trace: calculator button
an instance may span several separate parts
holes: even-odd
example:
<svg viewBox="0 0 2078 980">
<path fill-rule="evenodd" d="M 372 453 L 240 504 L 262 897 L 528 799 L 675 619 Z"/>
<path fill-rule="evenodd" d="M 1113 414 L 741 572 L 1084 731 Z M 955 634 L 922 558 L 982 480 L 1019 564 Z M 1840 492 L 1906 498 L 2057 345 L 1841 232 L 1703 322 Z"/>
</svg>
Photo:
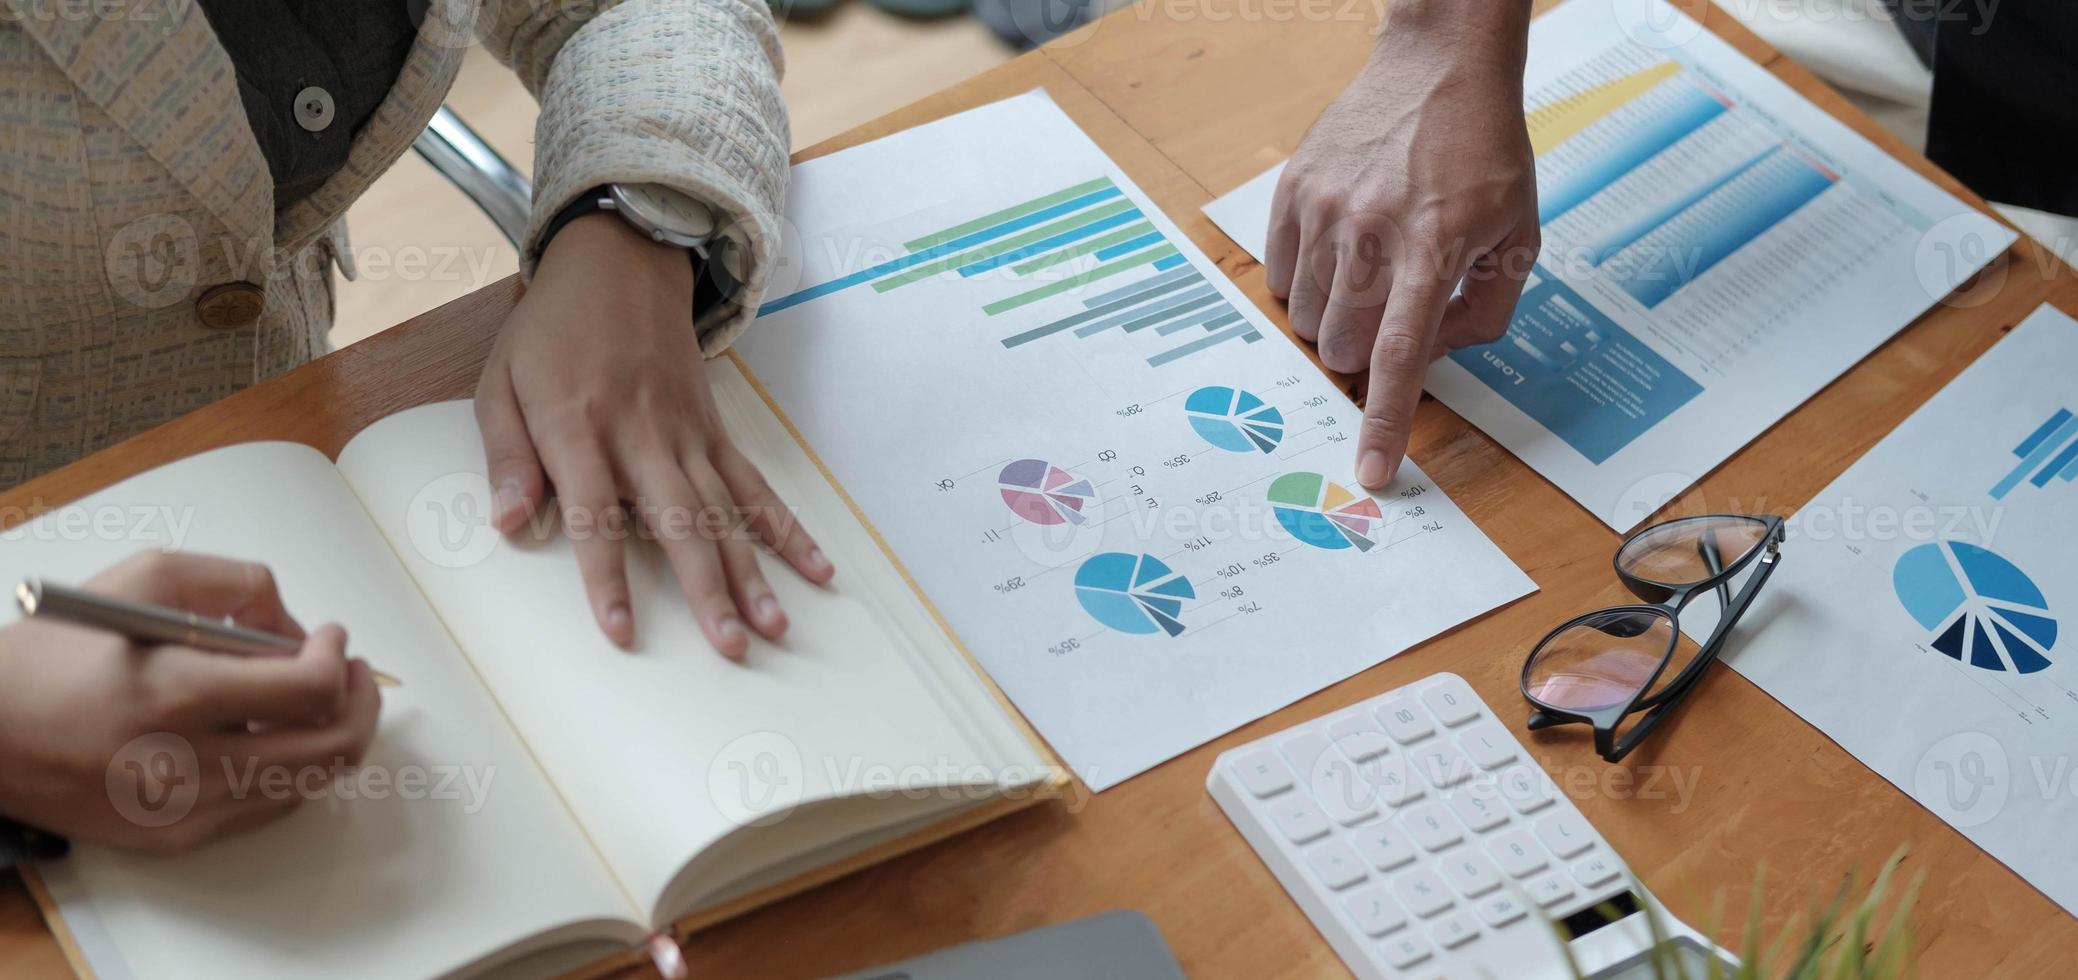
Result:
<svg viewBox="0 0 2078 980">
<path fill-rule="evenodd" d="M 1522 878 L 1543 869 L 1547 863 L 1543 850 L 1525 829 L 1516 828 L 1495 836 L 1488 844 L 1488 849 L 1502 870 L 1513 877 Z"/>
<path fill-rule="evenodd" d="M 1367 874 L 1354 851 L 1340 841 L 1331 839 L 1309 848 L 1305 853 L 1306 862 L 1328 888 L 1339 890 L 1363 880 Z"/>
<path fill-rule="evenodd" d="M 1452 900 L 1440 878 L 1425 868 L 1414 868 L 1399 875 L 1393 880 L 1394 888 L 1403 905 L 1416 916 L 1426 917 L 1432 915 L 1451 905 Z"/>
<path fill-rule="evenodd" d="M 1452 809 L 1472 832 L 1484 832 L 1507 822 L 1508 816 L 1505 808 L 1491 788 L 1475 785 L 1464 788 L 1450 796 L 1449 801 Z"/>
<path fill-rule="evenodd" d="M 1429 927 L 1430 938 L 1443 948 L 1448 949 L 1464 944 L 1477 936 L 1478 930 L 1469 919 L 1459 913 L 1453 913 L 1438 920 Z"/>
<path fill-rule="evenodd" d="M 1461 680 L 1450 680 L 1432 687 L 1422 693 L 1421 699 L 1444 725 L 1453 727 L 1480 716 L 1480 701 Z"/>
<path fill-rule="evenodd" d="M 1426 791 L 1412 773 L 1407 757 L 1402 753 L 1372 759 L 1360 768 L 1361 776 L 1376 790 L 1378 801 L 1396 808 L 1425 795 Z"/>
<path fill-rule="evenodd" d="M 1289 770 L 1277 756 L 1268 749 L 1255 749 L 1236 759 L 1232 766 L 1243 787 L 1252 795 L 1260 799 L 1275 795 L 1291 788 L 1292 780 Z"/>
<path fill-rule="evenodd" d="M 1517 742 L 1495 722 L 1487 721 L 1469 727 L 1459 735 L 1459 743 L 1472 760 L 1484 769 L 1495 769 L 1517 758 Z"/>
<path fill-rule="evenodd" d="M 1409 749 L 1407 753 L 1413 767 L 1429 784 L 1439 789 L 1448 788 L 1469 779 L 1475 771 L 1472 761 L 1464 752 L 1451 742 L 1438 740 Z"/>
<path fill-rule="evenodd" d="M 1305 781 L 1311 794 L 1330 819 L 1345 826 L 1356 824 L 1376 815 L 1375 790 L 1358 775 L 1355 764 L 1332 752 L 1322 754 Z"/>
<path fill-rule="evenodd" d="M 1406 832 L 1392 822 L 1381 822 L 1352 830 L 1351 835 L 1358 852 L 1371 866 L 1381 871 L 1389 871 L 1415 859 L 1416 853 Z"/>
<path fill-rule="evenodd" d="M 1376 938 L 1399 928 L 1406 923 L 1406 915 L 1392 898 L 1380 886 L 1368 885 L 1350 892 L 1342 898 L 1345 910 L 1364 934 Z"/>
<path fill-rule="evenodd" d="M 1490 864 L 1475 851 L 1467 849 L 1460 849 L 1438 859 L 1438 863 L 1451 884 L 1465 897 L 1474 898 L 1500 886 L 1500 879 Z"/>
<path fill-rule="evenodd" d="M 1416 742 L 1433 734 L 1434 729 L 1425 710 L 1411 698 L 1401 696 L 1391 698 L 1376 709 L 1375 716 L 1385 730 L 1395 741 L 1405 744 Z"/>
<path fill-rule="evenodd" d="M 1462 839 L 1462 833 L 1456 820 L 1440 804 L 1430 802 L 1420 804 L 1406 811 L 1403 818 L 1403 824 L 1416 842 L 1429 851 L 1435 851 L 1456 843 Z"/>
<path fill-rule="evenodd" d="M 1554 802 L 1552 793 L 1541 773 L 1529 766 L 1518 766 L 1505 771 L 1501 776 L 1498 783 L 1501 794 L 1518 813 L 1526 815 L 1538 811 Z"/>
<path fill-rule="evenodd" d="M 1571 871 L 1574 876 L 1584 887 L 1594 888 L 1616 878 L 1620 872 L 1617 862 L 1605 852 L 1594 854 L 1574 862 L 1571 866 Z"/>
<path fill-rule="evenodd" d="M 1390 750 L 1390 741 L 1377 723 L 1369 717 L 1359 713 L 1341 718 L 1330 724 L 1327 730 L 1330 739 L 1347 757 L 1356 762 L 1366 762 Z"/>
<path fill-rule="evenodd" d="M 1556 873 L 1538 877 L 1525 882 L 1524 889 L 1532 900 L 1545 907 L 1549 907 L 1570 897 L 1575 893 L 1573 887 Z"/>
<path fill-rule="evenodd" d="M 1387 964 L 1396 970 L 1404 970 L 1428 958 L 1431 954 L 1431 950 L 1421 938 L 1410 933 L 1403 933 L 1380 943 L 1380 951 Z"/>
<path fill-rule="evenodd" d="M 1265 805 L 1271 821 L 1285 838 L 1295 844 L 1303 844 L 1328 833 L 1330 828 L 1326 815 L 1310 800 L 1295 793 L 1272 801 Z"/>
<path fill-rule="evenodd" d="M 1527 913 L 1527 909 L 1521 901 L 1506 892 L 1502 892 L 1482 899 L 1475 906 L 1475 910 L 1482 921 L 1489 927 L 1499 928 L 1520 919 Z"/>
<path fill-rule="evenodd" d="M 1571 812 L 1560 811 L 1537 821 L 1536 828 L 1538 837 L 1559 859 L 1567 859 L 1577 856 L 1594 845 L 1595 840 L 1592 832 L 1580 817 Z"/>
<path fill-rule="evenodd" d="M 1328 751 L 1329 743 L 1326 735 L 1317 731 L 1307 730 L 1279 740 L 1279 747 L 1283 756 L 1291 765 L 1293 771 L 1303 776 L 1311 772 L 1322 755 Z"/>
</svg>

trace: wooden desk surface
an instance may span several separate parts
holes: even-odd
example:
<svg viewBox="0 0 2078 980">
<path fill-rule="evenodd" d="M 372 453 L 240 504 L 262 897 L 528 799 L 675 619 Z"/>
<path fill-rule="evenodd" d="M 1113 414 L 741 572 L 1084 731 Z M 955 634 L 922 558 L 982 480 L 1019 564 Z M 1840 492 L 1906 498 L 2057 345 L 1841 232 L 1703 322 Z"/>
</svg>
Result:
<svg viewBox="0 0 2078 980">
<path fill-rule="evenodd" d="M 1504 716 L 1517 713 L 1516 677 L 1525 649 L 1566 615 L 1626 598 L 1607 565 L 1619 537 L 1450 410 L 1425 399 L 1411 455 L 1541 587 L 1540 593 L 1203 746 L 1080 806 L 1043 805 L 696 934 L 687 953 L 694 977 L 809 976 L 847 970 L 1114 908 L 1138 908 L 1154 918 L 1193 977 L 1336 976 L 1341 965 L 1206 795 L 1202 780 L 1216 752 L 1445 669 L 1463 674 Z M 1620 768 L 1605 765 L 1573 734 L 1526 736 L 1530 749 L 1644 879 L 1684 920 L 1705 927 L 1720 896 L 1730 910 L 1717 938 L 1733 943 L 1757 865 L 1770 868 L 1765 926 L 1774 930 L 1805 908 L 1807 885 L 1827 891 L 1852 868 L 1870 873 L 1901 844 L 1929 878 L 1915 915 L 1923 976 L 2046 975 L 2069 964 L 2078 922 L 1730 669 L 1717 668 L 1675 722 Z M 1365 57 L 1375 22 L 1366 5 L 1186 0 L 1155 0 L 801 154 L 811 157 L 1042 85 L 1274 319 L 1261 269 L 1203 218 L 1198 207 L 1284 156 Z M 410 405 L 467 395 L 516 286 L 508 280 L 1 496 L 0 507 L 54 507 L 149 467 L 209 448 L 256 439 L 297 439 L 332 453 L 365 424 Z M 2078 277 L 2026 239 L 1975 287 L 1921 319 L 1676 501 L 1673 510 L 1793 511 L 2042 301 L 2078 313 Z M 1711 27 L 1826 108 L 1967 199 L 1976 199 L 1704 0 L 1685 3 Z M 66 964 L 18 879 L 0 876 L 0 976 L 60 976 Z M 1324 18 L 1241 16 L 1240 12 L 1328 10 Z"/>
</svg>

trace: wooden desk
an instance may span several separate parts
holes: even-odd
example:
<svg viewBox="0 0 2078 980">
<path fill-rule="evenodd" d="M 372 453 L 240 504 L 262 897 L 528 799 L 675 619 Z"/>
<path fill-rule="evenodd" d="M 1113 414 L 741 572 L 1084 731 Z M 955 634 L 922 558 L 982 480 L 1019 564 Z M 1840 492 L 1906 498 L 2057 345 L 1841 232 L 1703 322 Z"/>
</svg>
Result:
<svg viewBox="0 0 2078 980">
<path fill-rule="evenodd" d="M 1152 915 L 1192 976 L 1335 976 L 1340 964 L 1202 790 L 1216 752 L 1444 669 L 1459 672 L 1506 715 L 1520 703 L 1515 683 L 1524 650 L 1558 620 L 1625 597 L 1607 567 L 1618 536 L 1445 407 L 1424 401 L 1411 454 L 1540 585 L 1542 592 L 1174 760 L 1082 805 L 1041 806 L 695 935 L 687 953 L 694 977 L 822 975 L 1124 906 Z M 1546 733 L 1525 741 L 1640 875 L 1683 919 L 1704 927 L 1719 896 L 1730 911 L 1717 937 L 1734 943 L 1756 865 L 1770 867 L 1765 927 L 1776 930 L 1805 907 L 1806 884 L 1827 891 L 1852 868 L 1871 872 L 1902 843 L 1929 879 L 1916 913 L 1919 962 L 1926 977 L 2050 974 L 2078 947 L 2078 922 L 1734 672 L 1718 668 L 1675 722 L 1622 768 L 1603 765 L 1577 736 Z M 1314 115 L 1350 77 L 1367 52 L 1374 23 L 1354 6 L 1231 0 L 1155 0 L 804 153 L 807 158 L 1042 85 L 1273 318 L 1282 310 L 1264 291 L 1262 270 L 1204 220 L 1198 207 L 1291 151 Z M 56 506 L 143 469 L 202 450 L 250 439 L 293 439 L 335 453 L 350 435 L 377 418 L 415 404 L 467 395 L 516 286 L 508 280 L 1 496 L 0 507 Z M 1672 509 L 1792 512 L 2020 319 L 2045 300 L 2078 312 L 2078 277 L 2026 240 L 1959 303 L 1935 309 L 1683 496 Z M 1687 3 L 1712 28 L 1864 133 L 1968 199 L 1973 197 L 1703 0 Z M 20 883 L 0 882 L 0 976 L 60 975 L 66 965 Z M 1240 17 L 1235 12 L 1325 10 L 1327 19 Z"/>
</svg>

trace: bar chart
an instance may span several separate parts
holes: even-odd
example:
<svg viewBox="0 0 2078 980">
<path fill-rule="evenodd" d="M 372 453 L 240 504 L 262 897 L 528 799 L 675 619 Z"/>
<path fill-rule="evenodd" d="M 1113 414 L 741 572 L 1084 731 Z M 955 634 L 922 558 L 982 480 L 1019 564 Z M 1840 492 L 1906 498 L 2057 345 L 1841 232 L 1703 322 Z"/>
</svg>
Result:
<svg viewBox="0 0 2078 980">
<path fill-rule="evenodd" d="M 2019 458 L 2019 463 L 1991 489 L 1990 494 L 1994 500 L 2001 500 L 2024 482 L 2036 488 L 2044 488 L 2054 479 L 2068 482 L 2078 479 L 2078 416 L 2066 408 L 2060 408 L 2012 450 L 2012 455 Z"/>
<path fill-rule="evenodd" d="M 903 254 L 766 301 L 758 312 L 763 316 L 860 286 L 882 294 L 926 281 L 970 282 L 978 311 L 986 321 L 1042 303 L 1062 311 L 1058 318 L 1010 333 L 1000 340 L 1005 349 L 1060 335 L 1086 340 L 1110 332 L 1177 339 L 1143 355 L 1149 367 L 1160 367 L 1229 341 L 1256 343 L 1263 336 L 1184 257 L 1110 179 L 1097 177 L 902 242 Z"/>
</svg>

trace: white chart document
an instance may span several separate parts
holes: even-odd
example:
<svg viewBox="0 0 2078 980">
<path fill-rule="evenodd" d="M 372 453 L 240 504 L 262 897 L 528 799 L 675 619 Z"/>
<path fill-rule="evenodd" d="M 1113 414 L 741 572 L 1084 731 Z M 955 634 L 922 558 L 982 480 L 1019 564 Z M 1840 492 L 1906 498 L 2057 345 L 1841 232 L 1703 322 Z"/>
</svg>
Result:
<svg viewBox="0 0 2078 980">
<path fill-rule="evenodd" d="M 787 271 L 736 348 L 1003 690 L 1092 788 L 1100 790 L 1535 589 L 1533 584 L 1413 465 L 1377 497 L 1353 480 L 1355 409 L 1043 93 L 1030 93 L 796 166 L 791 180 Z"/>
<path fill-rule="evenodd" d="M 2078 508 L 2078 321 L 2045 306 L 1974 363 L 1793 517 L 1779 568 L 1731 640 L 1726 659 L 1736 669 L 2074 914 L 2078 909 L 2078 697 Z M 1716 624 L 1716 604 L 1705 599 L 1683 613 L 1687 632 L 1701 638 Z"/>
<path fill-rule="evenodd" d="M 1662 0 L 1567 3 L 1532 23 L 1525 106 L 1536 163 L 1543 250 L 1503 340 L 1453 353 L 1431 367 L 1427 388 L 1614 528 L 1629 530 L 1933 305 L 2013 243 L 2016 235 L 1898 162 Z M 1204 208 L 1229 236 L 1261 260 L 1279 166 Z"/>
</svg>

